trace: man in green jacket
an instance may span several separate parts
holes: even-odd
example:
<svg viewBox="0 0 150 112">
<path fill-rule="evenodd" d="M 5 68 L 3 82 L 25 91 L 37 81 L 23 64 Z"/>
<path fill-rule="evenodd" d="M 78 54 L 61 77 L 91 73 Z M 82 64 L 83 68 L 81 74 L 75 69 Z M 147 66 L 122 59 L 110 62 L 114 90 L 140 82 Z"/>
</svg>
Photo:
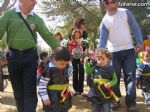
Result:
<svg viewBox="0 0 150 112">
<path fill-rule="evenodd" d="M 9 49 L 8 54 L 7 52 L 6 57 L 8 61 L 8 68 L 11 80 L 12 87 L 14 92 L 14 99 L 15 97 L 18 112 L 36 112 L 37 101 L 36 84 L 37 65 L 38 57 L 36 48 L 37 40 L 37 36 L 36 32 L 38 32 L 45 41 L 54 49 L 59 46 L 59 44 L 52 34 L 48 29 L 45 24 L 42 18 L 41 18 L 32 11 L 37 2 L 36 0 L 19 0 L 18 6 L 4 13 L 4 14 L 0 19 L 0 37 L 3 37 L 4 33 L 7 32 L 7 41 Z M 25 23 L 24 24 L 23 18 L 27 21 L 29 27 L 29 29 Z"/>
</svg>

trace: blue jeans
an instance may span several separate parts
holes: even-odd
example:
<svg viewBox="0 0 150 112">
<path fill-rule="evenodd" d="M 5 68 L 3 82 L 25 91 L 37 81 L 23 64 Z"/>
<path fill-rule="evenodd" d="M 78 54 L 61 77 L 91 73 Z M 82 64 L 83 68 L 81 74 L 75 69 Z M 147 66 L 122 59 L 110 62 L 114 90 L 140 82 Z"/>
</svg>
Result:
<svg viewBox="0 0 150 112">
<path fill-rule="evenodd" d="M 38 62 L 37 64 L 38 57 L 36 49 L 34 49 L 26 53 L 22 54 L 17 53 L 13 51 L 9 50 L 7 54 L 6 53 L 6 57 L 8 61 L 8 69 L 10 76 L 12 87 L 14 92 L 14 96 L 16 103 L 18 112 L 36 112 L 37 101 L 36 84 L 36 80 L 37 68 Z"/>
<path fill-rule="evenodd" d="M 114 88 L 114 90 L 117 96 L 120 97 L 121 97 L 120 86 L 121 69 L 123 69 L 124 79 L 124 81 L 126 89 L 126 93 L 125 102 L 127 106 L 128 107 L 136 105 L 136 95 L 135 78 L 136 64 L 136 60 L 135 53 L 134 49 L 126 49 L 128 50 L 124 50 L 117 52 L 113 52 L 112 55 L 112 63 L 114 67 L 116 75 L 117 75 L 118 81 L 118 87 Z"/>
<path fill-rule="evenodd" d="M 92 103 L 92 112 L 110 112 L 111 108 L 109 100 L 108 102 L 98 103 L 100 104 L 96 103 Z"/>
</svg>

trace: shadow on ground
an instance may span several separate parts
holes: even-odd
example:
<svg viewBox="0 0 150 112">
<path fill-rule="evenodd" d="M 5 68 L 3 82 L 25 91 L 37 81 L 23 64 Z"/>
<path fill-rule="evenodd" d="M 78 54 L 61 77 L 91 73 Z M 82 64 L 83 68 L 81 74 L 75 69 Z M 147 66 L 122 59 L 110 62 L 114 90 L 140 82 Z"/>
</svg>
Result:
<svg viewBox="0 0 150 112">
<path fill-rule="evenodd" d="M 0 92 L 0 104 L 1 102 L 0 107 L 0 112 L 17 112 L 16 109 L 15 103 L 14 99 L 13 94 L 12 92 L 8 92 L 4 91 L 6 92 Z M 88 100 L 84 97 L 80 95 L 76 96 L 73 96 L 73 105 L 71 109 L 70 108 L 69 112 L 92 112 L 91 107 L 91 103 L 86 101 Z M 148 106 L 144 104 L 144 100 L 142 96 L 141 97 L 141 92 L 138 88 L 137 91 L 137 105 L 140 111 L 141 112 L 150 112 L 150 106 Z M 121 88 L 121 92 L 123 96 L 122 100 L 122 104 L 120 108 L 117 112 L 127 112 L 126 107 L 124 102 L 125 96 L 124 98 L 125 92 L 124 86 L 122 83 Z M 40 110 L 36 112 L 42 112 L 41 109 L 42 111 L 41 107 L 42 109 L 42 103 L 39 101 L 41 100 L 39 97 L 38 101 L 39 99 L 37 110 Z M 84 88 L 84 92 L 86 93 L 90 90 L 89 89 L 86 85 Z M 7 88 L 7 91 L 12 91 L 10 84 L 9 85 Z"/>
<path fill-rule="evenodd" d="M 16 112 L 18 111 L 11 109 L 9 109 L 5 112 Z"/>
<path fill-rule="evenodd" d="M 15 103 L 14 98 L 12 92 L 1 92 L 0 95 L 0 103 L 6 105 L 16 106 Z M 11 112 L 11 111 L 10 110 L 10 112 Z"/>
<path fill-rule="evenodd" d="M 87 102 L 86 98 L 81 96 L 74 96 L 73 99 L 73 105 L 72 109 L 69 110 L 69 112 L 92 112 L 91 107 L 91 103 L 89 102 Z M 143 97 L 138 96 L 137 99 L 137 106 L 140 112 L 150 112 L 150 106 L 149 106 L 145 104 L 144 104 L 143 100 L 144 101 Z M 118 111 L 116 112 L 127 112 L 127 111 L 124 100 L 125 98 L 123 95 L 122 99 L 122 103 Z"/>
<path fill-rule="evenodd" d="M 13 98 L 9 97 L 4 97 L 0 98 L 0 103 L 2 104 L 15 106 L 15 103 Z M 10 110 L 9 112 L 11 112 Z"/>
<path fill-rule="evenodd" d="M 69 112 L 91 112 L 91 103 L 86 101 L 88 100 L 84 97 L 80 95 L 77 96 L 73 96 L 73 105 L 72 109 L 69 110 Z"/>
</svg>

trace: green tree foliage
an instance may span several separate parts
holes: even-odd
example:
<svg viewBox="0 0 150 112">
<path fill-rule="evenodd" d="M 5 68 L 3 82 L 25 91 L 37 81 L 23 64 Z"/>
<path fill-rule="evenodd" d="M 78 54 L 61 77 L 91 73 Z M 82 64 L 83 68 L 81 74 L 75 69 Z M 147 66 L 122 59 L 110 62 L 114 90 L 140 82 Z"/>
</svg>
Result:
<svg viewBox="0 0 150 112">
<path fill-rule="evenodd" d="M 63 35 L 67 38 L 67 35 L 70 30 L 72 26 L 72 21 L 73 23 L 74 18 L 79 17 L 84 17 L 86 21 L 88 36 L 93 35 L 95 39 L 96 37 L 97 39 L 98 32 L 98 28 L 101 20 L 104 14 L 104 10 L 101 8 L 101 4 L 99 4 L 99 2 L 94 3 L 89 0 L 83 1 L 82 0 L 80 1 L 75 0 L 69 1 L 54 1 L 56 2 L 49 0 L 42 0 L 42 9 L 43 9 L 46 11 L 41 14 L 46 14 L 48 18 L 50 16 L 54 16 L 56 17 L 61 15 L 63 19 L 64 23 L 64 26 L 59 27 L 60 30 Z"/>
<path fill-rule="evenodd" d="M 52 16 L 56 17 L 61 15 L 63 19 L 64 23 L 64 26 L 59 27 L 60 30 L 64 37 L 67 37 L 67 32 L 71 29 L 72 25 L 72 22 L 75 17 L 83 17 L 86 19 L 87 25 L 87 31 L 89 35 L 94 37 L 96 39 L 98 36 L 98 28 L 101 21 L 105 13 L 102 3 L 102 0 L 98 0 L 101 2 L 93 2 L 90 0 L 83 0 L 65 1 L 59 0 L 61 1 L 54 1 L 56 2 L 49 0 L 42 0 L 42 9 L 46 10 L 43 12 L 42 13 L 46 15 L 48 16 L 46 17 Z M 150 9 L 149 11 L 148 7 L 138 7 L 134 6 L 128 7 L 130 6 L 124 8 L 128 8 L 134 15 L 142 31 L 142 32 L 144 39 L 146 38 L 148 34 L 148 30 L 150 25 L 150 18 L 148 18 L 149 13 Z M 138 3 L 140 2 L 145 3 L 149 2 L 146 0 L 117 0 L 121 3 Z"/>
</svg>

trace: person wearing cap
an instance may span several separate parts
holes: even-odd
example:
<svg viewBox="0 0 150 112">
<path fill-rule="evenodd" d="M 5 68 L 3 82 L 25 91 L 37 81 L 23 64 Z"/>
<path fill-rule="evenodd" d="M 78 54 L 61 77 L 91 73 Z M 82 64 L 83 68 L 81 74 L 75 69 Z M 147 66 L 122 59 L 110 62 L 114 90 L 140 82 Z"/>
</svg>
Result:
<svg viewBox="0 0 150 112">
<path fill-rule="evenodd" d="M 103 0 L 103 3 L 106 10 L 107 11 L 101 22 L 100 27 L 100 35 L 99 48 L 102 48 L 107 47 L 108 49 L 112 54 L 112 63 L 116 73 L 118 81 L 118 87 L 114 89 L 118 97 L 121 97 L 120 86 L 121 69 L 123 69 L 124 79 L 126 90 L 126 94 L 125 101 L 127 108 L 129 112 L 138 112 L 138 110 L 136 106 L 136 94 L 135 81 L 136 61 L 135 53 L 131 35 L 132 31 L 136 38 L 138 44 L 135 46 L 141 50 L 143 50 L 143 39 L 141 31 L 132 13 L 127 9 L 122 8 L 118 8 L 118 4 L 117 0 Z"/>
<path fill-rule="evenodd" d="M 0 18 L 0 37 L 2 38 L 5 32 L 7 32 L 7 41 L 9 49 L 6 55 L 6 56 L 8 63 L 8 69 L 14 94 L 15 102 L 16 100 L 17 111 L 20 112 L 36 112 L 37 100 L 36 83 L 36 79 L 38 63 L 38 56 L 36 47 L 37 41 L 37 36 L 36 32 L 38 32 L 45 41 L 54 49 L 60 46 L 57 40 L 53 35 L 48 29 L 45 24 L 42 18 L 40 17 L 32 11 L 37 3 L 37 1 L 35 0 L 18 0 L 18 3 L 16 7 L 7 11 Z"/>
</svg>

